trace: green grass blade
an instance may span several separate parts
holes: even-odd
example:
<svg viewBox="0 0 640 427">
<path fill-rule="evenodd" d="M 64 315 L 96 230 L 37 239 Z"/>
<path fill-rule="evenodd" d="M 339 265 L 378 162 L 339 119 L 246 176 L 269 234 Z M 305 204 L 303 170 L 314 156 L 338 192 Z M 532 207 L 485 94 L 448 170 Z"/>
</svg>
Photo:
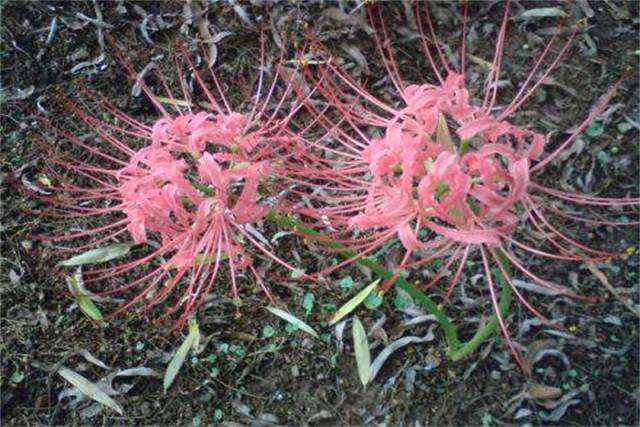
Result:
<svg viewBox="0 0 640 427">
<path fill-rule="evenodd" d="M 351 312 L 366 299 L 369 294 L 377 287 L 380 282 L 380 278 L 376 280 L 362 290 L 341 307 L 336 312 L 332 317 L 329 323 L 329 326 L 333 325 L 339 321 L 344 317 Z"/>
<path fill-rule="evenodd" d="M 189 333 L 184 341 L 175 353 L 170 362 L 165 373 L 163 383 L 165 393 L 171 386 L 184 362 L 189 351 L 199 345 L 200 334 L 197 322 L 193 318 L 189 323 Z"/>
</svg>

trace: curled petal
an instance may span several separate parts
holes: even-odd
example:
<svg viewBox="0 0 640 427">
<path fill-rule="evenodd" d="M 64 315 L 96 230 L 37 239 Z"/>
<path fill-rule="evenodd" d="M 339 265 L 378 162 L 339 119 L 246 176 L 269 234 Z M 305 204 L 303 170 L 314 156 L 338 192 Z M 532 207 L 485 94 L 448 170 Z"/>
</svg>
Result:
<svg viewBox="0 0 640 427">
<path fill-rule="evenodd" d="M 463 243 L 472 244 L 485 244 L 498 245 L 501 243 L 497 232 L 493 230 L 483 230 L 479 229 L 475 230 L 460 230 L 447 227 L 441 226 L 430 221 L 426 221 L 425 225 L 437 233 L 438 233 L 452 240 Z"/>
<path fill-rule="evenodd" d="M 415 233 L 411 228 L 409 224 L 405 224 L 398 228 L 398 236 L 405 249 L 410 252 L 415 251 L 420 249 L 424 246 L 417 238 Z"/>
</svg>

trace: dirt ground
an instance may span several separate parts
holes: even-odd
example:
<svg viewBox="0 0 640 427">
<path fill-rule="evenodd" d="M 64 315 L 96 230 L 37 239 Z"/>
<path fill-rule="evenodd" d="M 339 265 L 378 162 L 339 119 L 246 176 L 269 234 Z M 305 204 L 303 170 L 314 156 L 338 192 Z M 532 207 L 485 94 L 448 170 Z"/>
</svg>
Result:
<svg viewBox="0 0 640 427">
<path fill-rule="evenodd" d="M 529 264 L 549 278 L 591 295 L 610 295 L 605 301 L 593 304 L 530 292 L 531 301 L 552 319 L 559 319 L 569 329 L 561 333 L 538 324 L 525 309 L 516 305 L 508 317 L 516 340 L 527 348 L 534 367 L 531 381 L 518 369 L 502 339 L 495 335 L 471 358 L 455 363 L 447 360 L 445 338 L 431 320 L 419 321 L 420 307 L 391 292 L 380 306 L 359 307 L 357 313 L 367 329 L 374 357 L 392 342 L 405 337 L 424 337 L 423 342 L 410 344 L 392 353 L 373 383 L 364 390 L 358 379 L 349 325 L 342 333 L 326 326 L 328 315 L 371 281 L 368 272 L 353 266 L 332 275 L 326 284 L 296 284 L 294 280 L 266 277 L 282 306 L 321 332 L 320 340 L 294 329 L 264 309 L 267 303 L 257 291 L 244 292 L 240 318 L 235 318 L 231 297 L 216 294 L 198 315 L 205 350 L 187 358 L 172 387 L 164 393 L 161 375 L 184 337 L 170 333 L 170 323 L 155 321 L 163 311 L 119 318 L 100 328 L 90 321 L 66 294 L 65 270 L 55 266 L 59 259 L 31 236 L 56 226 L 31 212 L 37 204 L 17 188 L 37 179 L 43 153 L 35 145 L 33 112 L 43 107 L 57 124 L 72 126 L 74 117 L 57 102 L 59 93 L 77 95 L 80 83 L 105 95 L 131 116 L 150 123 L 157 117 L 146 99 L 131 95 L 132 83 L 108 46 L 101 47 L 100 32 L 110 31 L 140 69 L 157 54 L 166 54 L 174 39 L 204 45 L 198 24 L 188 22 L 180 2 L 47 2 L 1 1 L 1 113 L 2 157 L 0 183 L 2 202 L 0 295 L 1 310 L 0 419 L 3 425 L 378 425 L 636 425 L 640 424 L 639 349 L 638 319 L 583 265 L 546 263 L 532 259 Z M 558 17 L 518 19 L 524 11 L 545 7 L 562 9 L 573 20 L 586 20 L 568 56 L 514 120 L 522 120 L 551 135 L 575 127 L 602 93 L 627 71 L 629 76 L 606 112 L 564 159 L 547 169 L 541 179 L 557 188 L 572 188 L 597 195 L 638 196 L 639 76 L 638 30 L 640 17 L 637 1 L 582 1 L 574 3 L 513 1 L 504 69 L 506 93 L 525 79 L 533 61 L 528 50 L 548 40 L 557 29 Z M 250 72 L 262 29 L 273 50 L 284 40 L 299 40 L 312 27 L 347 65 L 379 88 L 389 86 L 359 3 L 242 1 L 194 2 L 208 21 L 218 50 L 217 66 L 225 77 Z M 622 298 L 638 305 L 638 229 L 564 225 L 591 246 L 621 251 L 625 256 L 597 266 Z M 395 39 L 401 73 L 414 82 L 424 82 L 426 63 L 411 32 L 407 10 L 400 2 L 387 5 L 385 17 Z M 503 5 L 493 2 L 471 2 L 469 54 L 490 62 Z M 124 408 L 123 416 L 78 394 L 56 371 L 64 365 L 94 382 L 111 374 L 113 398 Z M 311 264 L 327 264 L 331 258 L 286 235 L 277 250 Z M 456 40 L 458 3 L 434 4 L 434 18 L 446 41 Z M 451 315 L 470 335 L 490 307 L 486 300 L 468 312 L 458 305 Z M 531 388 L 532 381 L 560 391 L 546 400 Z M 114 376 L 123 369 L 150 367 L 157 376 L 139 368 L 132 376 Z M 415 275 L 433 273 L 431 266 Z"/>
</svg>

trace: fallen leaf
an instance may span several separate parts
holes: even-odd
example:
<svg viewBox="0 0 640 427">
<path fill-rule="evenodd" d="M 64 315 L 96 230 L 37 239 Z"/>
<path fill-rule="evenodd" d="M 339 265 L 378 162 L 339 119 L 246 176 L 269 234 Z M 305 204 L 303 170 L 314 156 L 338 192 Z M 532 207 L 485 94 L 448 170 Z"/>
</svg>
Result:
<svg viewBox="0 0 640 427">
<path fill-rule="evenodd" d="M 535 400 L 545 400 L 556 399 L 562 396 L 562 389 L 556 387 L 535 383 L 530 383 L 525 390 L 528 395 Z"/>
<path fill-rule="evenodd" d="M 319 336 L 315 330 L 303 321 L 299 319 L 291 314 L 283 310 L 279 309 L 275 307 L 266 307 L 266 309 L 275 315 L 281 318 L 295 326 L 301 330 L 315 337 L 315 338 L 319 338 Z"/>
<path fill-rule="evenodd" d="M 113 369 L 107 365 L 103 362 L 91 354 L 88 350 L 84 349 L 83 349 L 77 352 L 77 354 L 83 356 L 87 361 L 96 365 L 104 369 L 108 370 Z"/>
<path fill-rule="evenodd" d="M 62 377 L 91 399 L 111 408 L 121 415 L 125 414 L 122 407 L 114 400 L 105 393 L 99 389 L 96 385 L 77 373 L 66 367 L 62 367 L 57 371 Z"/>
<path fill-rule="evenodd" d="M 106 262 L 123 256 L 129 253 L 130 249 L 135 246 L 135 242 L 129 242 L 127 243 L 121 243 L 99 248 L 93 249 L 73 257 L 67 260 L 59 262 L 58 265 L 67 267 L 72 266 L 78 266 L 90 264 L 96 264 Z"/>
<path fill-rule="evenodd" d="M 369 382 L 373 381 L 384 364 L 390 355 L 399 349 L 409 344 L 432 341 L 435 338 L 431 328 L 428 333 L 423 337 L 410 336 L 399 339 L 390 344 L 381 351 L 371 364 Z"/>
<path fill-rule="evenodd" d="M 365 388 L 369 381 L 370 377 L 370 351 L 366 332 L 360 320 L 356 317 L 353 317 L 352 330 L 355 354 L 357 368 L 359 377 L 362 384 Z"/>
<path fill-rule="evenodd" d="M 522 13 L 519 17 L 521 19 L 533 19 L 555 17 L 567 17 L 567 13 L 558 8 L 548 7 L 541 8 L 530 9 Z"/>
<path fill-rule="evenodd" d="M 72 276 L 67 277 L 66 279 L 69 290 L 75 299 L 82 312 L 91 319 L 96 321 L 100 324 L 104 324 L 103 316 L 99 308 L 94 303 L 84 288 L 82 277 L 82 273 L 79 268 L 78 271 Z"/>
<path fill-rule="evenodd" d="M 165 392 L 167 391 L 175 379 L 190 349 L 198 347 L 200 334 L 198 324 L 194 318 L 189 321 L 189 333 L 170 361 L 164 376 L 163 385 Z"/>
<path fill-rule="evenodd" d="M 334 20 L 342 24 L 347 24 L 351 26 L 359 27 L 369 34 L 376 32 L 372 27 L 368 25 L 367 21 L 362 15 L 356 14 L 349 14 L 336 7 L 330 7 L 322 10 L 322 15 Z"/>
<path fill-rule="evenodd" d="M 379 285 L 380 279 L 378 279 L 363 289 L 339 309 L 338 309 L 329 322 L 329 327 L 335 324 L 352 311 L 367 298 L 372 291 Z"/>
</svg>

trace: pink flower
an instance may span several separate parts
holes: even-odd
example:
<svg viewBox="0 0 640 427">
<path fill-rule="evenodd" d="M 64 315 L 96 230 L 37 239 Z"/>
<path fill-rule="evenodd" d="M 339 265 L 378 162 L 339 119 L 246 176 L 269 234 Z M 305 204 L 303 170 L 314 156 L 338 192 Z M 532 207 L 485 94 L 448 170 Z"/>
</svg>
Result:
<svg viewBox="0 0 640 427">
<path fill-rule="evenodd" d="M 286 128 L 294 113 L 283 110 L 291 90 L 273 92 L 280 78 L 279 66 L 274 72 L 274 81 L 267 84 L 264 67 L 259 67 L 255 92 L 246 111 L 232 111 L 224 94 L 210 88 L 185 55 L 199 89 L 212 109 L 206 111 L 195 111 L 182 105 L 203 105 L 192 101 L 190 91 L 183 91 L 185 99 L 180 102 L 169 91 L 164 98 L 175 101 L 171 105 L 173 111 L 140 79 L 131 64 L 125 63 L 132 77 L 163 116 L 150 126 L 124 114 L 99 95 L 89 94 L 100 108 L 118 119 L 118 125 L 101 121 L 66 99 L 67 107 L 105 143 L 95 146 L 90 145 L 41 118 L 42 123 L 72 142 L 75 148 L 70 154 L 61 154 L 55 146 L 47 145 L 49 152 L 47 174 L 60 183 L 54 196 L 43 198 L 50 203 L 52 214 L 68 217 L 101 217 L 109 220 L 106 225 L 90 228 L 81 232 L 41 237 L 53 241 L 83 239 L 89 242 L 68 250 L 85 251 L 118 241 L 131 240 L 139 245 L 129 260 L 83 271 L 85 282 L 97 294 L 136 292 L 114 315 L 136 308 L 155 305 L 170 299 L 172 305 L 163 311 L 167 317 L 180 310 L 175 327 L 180 328 L 216 287 L 227 285 L 233 298 L 239 298 L 239 273 L 250 278 L 245 282 L 260 287 L 272 302 L 272 296 L 254 265 L 253 256 L 257 253 L 291 270 L 295 268 L 275 255 L 267 240 L 258 234 L 257 225 L 271 209 L 282 184 L 279 177 L 285 174 L 282 158 L 300 152 L 299 139 Z M 188 88 L 182 71 L 177 87 Z M 214 88 L 221 89 L 213 70 L 206 71 L 215 81 Z M 113 287 L 100 290 L 96 286 L 105 282 Z M 110 282 L 118 274 L 126 279 Z M 228 274 L 228 280 L 217 280 L 223 274 Z M 73 183 L 80 177 L 85 186 Z M 82 150 L 88 161 L 77 155 Z M 263 114 L 268 105 L 270 114 Z"/>
<path fill-rule="evenodd" d="M 469 257 L 479 257 L 485 270 L 487 287 L 502 330 L 518 361 L 523 361 L 510 338 L 503 318 L 499 312 L 492 266 L 503 267 L 496 255 L 498 250 L 504 253 L 519 274 L 553 292 L 578 297 L 573 291 L 534 274 L 520 259 L 522 251 L 548 259 L 579 262 L 603 260 L 616 254 L 609 251 L 589 248 L 551 224 L 549 213 L 567 219 L 583 220 L 587 224 L 622 225 L 616 222 L 582 218 L 546 200 L 550 195 L 564 202 L 604 207 L 639 206 L 638 197 L 620 199 L 591 196 L 552 189 L 534 182 L 534 173 L 552 161 L 602 112 L 620 84 L 616 83 L 596 104 L 589 114 L 558 147 L 545 154 L 545 137 L 537 131 L 514 123 L 514 114 L 544 80 L 566 52 L 575 31 L 545 71 L 539 69 L 551 49 L 547 46 L 511 102 L 495 109 L 509 13 L 506 7 L 496 40 L 496 52 L 484 89 L 475 100 L 466 87 L 465 30 L 462 37 L 460 69 L 455 71 L 447 60 L 429 17 L 426 3 L 417 2 L 415 14 L 419 24 L 420 41 L 437 82 L 407 85 L 399 74 L 383 19 L 382 3 L 368 8 L 371 22 L 382 29 L 375 37 L 382 61 L 397 92 L 397 100 L 390 102 L 377 97 L 340 67 L 325 47 L 313 39 L 311 52 L 318 64 L 304 74 L 322 99 L 309 101 L 307 93 L 301 91 L 297 94 L 316 124 L 306 130 L 316 138 L 307 138 L 307 164 L 317 170 L 300 172 L 299 182 L 315 176 L 323 193 L 309 191 L 309 208 L 300 207 L 298 211 L 316 220 L 316 227 L 330 226 L 333 238 L 358 250 L 360 255 L 369 253 L 398 238 L 406 251 L 399 267 L 421 265 L 437 257 L 448 257 L 427 287 L 434 286 L 447 276 L 447 268 L 459 264 L 443 296 L 446 302 L 461 279 Z M 548 320 L 531 306 L 509 277 L 504 279 L 525 307 L 547 324 Z M 426 14 L 430 35 L 424 34 L 422 24 Z M 371 137 L 373 133 L 384 134 L 382 138 Z M 356 237 L 352 233 L 353 228 L 361 232 Z M 329 105 L 325 110 L 316 105 Z"/>
</svg>

